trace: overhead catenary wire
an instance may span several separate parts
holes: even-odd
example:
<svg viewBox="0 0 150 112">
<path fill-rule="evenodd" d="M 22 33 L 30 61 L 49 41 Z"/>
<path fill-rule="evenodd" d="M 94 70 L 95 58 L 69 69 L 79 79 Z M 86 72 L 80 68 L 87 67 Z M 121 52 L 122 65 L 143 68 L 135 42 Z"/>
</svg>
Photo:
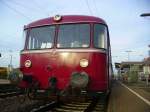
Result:
<svg viewBox="0 0 150 112">
<path fill-rule="evenodd" d="M 44 13 L 45 12 L 48 17 L 49 15 L 49 11 L 48 13 L 45 9 L 45 7 L 41 7 L 41 5 L 38 5 L 40 4 L 35 1 L 37 0 L 32 0 L 32 3 L 33 1 L 35 5 L 36 3 L 36 6 L 38 9 L 43 11 L 44 9 Z"/>
<path fill-rule="evenodd" d="M 85 0 L 86 2 L 87 7 L 91 15 L 94 15 L 92 11 L 92 10 L 89 5 L 88 0 Z"/>
<path fill-rule="evenodd" d="M 97 13 L 99 14 L 99 11 L 96 4 L 95 0 L 92 0 Z"/>
<path fill-rule="evenodd" d="M 22 8 L 26 9 L 27 11 L 27 9 L 33 12 L 33 11 L 37 13 L 39 13 L 39 11 L 44 12 L 38 8 L 37 9 L 37 5 L 35 6 L 34 4 L 35 7 L 32 7 L 32 8 L 26 5 L 19 3 L 21 2 L 12 1 L 14 2 L 8 1 L 11 2 L 13 4 L 14 4 L 21 7 Z M 44 15 L 48 15 L 46 13 L 42 13 Z"/>
<path fill-rule="evenodd" d="M 5 6 L 19 15 L 20 15 L 30 21 L 32 21 L 32 19 L 24 14 L 20 11 L 19 11 L 12 7 L 7 3 L 3 0 L 0 0 L 0 2 L 2 2 Z"/>
</svg>

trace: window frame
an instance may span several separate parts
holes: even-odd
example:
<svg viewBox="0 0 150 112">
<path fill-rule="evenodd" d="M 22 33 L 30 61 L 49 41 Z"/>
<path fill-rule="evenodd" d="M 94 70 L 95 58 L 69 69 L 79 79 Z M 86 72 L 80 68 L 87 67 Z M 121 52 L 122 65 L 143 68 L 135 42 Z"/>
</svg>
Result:
<svg viewBox="0 0 150 112">
<path fill-rule="evenodd" d="M 92 30 L 92 24 L 89 22 L 79 22 L 77 23 L 69 23 L 59 24 L 57 27 L 57 37 L 56 41 L 55 46 L 57 49 L 85 49 L 90 48 L 92 43 L 91 44 Z M 85 24 L 89 25 L 89 43 L 88 47 L 57 47 L 58 40 L 59 36 L 60 26 L 63 25 L 71 25 L 71 24 L 75 25 L 80 24 Z"/>
<path fill-rule="evenodd" d="M 69 23 L 57 24 L 47 25 L 35 27 L 32 27 L 24 29 L 24 32 L 26 29 L 26 34 L 24 46 L 22 51 L 25 50 L 37 50 L 52 49 L 56 48 L 59 49 L 87 49 L 92 47 L 93 48 L 107 50 L 108 48 L 109 37 L 108 26 L 105 24 L 94 22 L 81 22 L 77 23 Z M 60 25 L 67 25 L 69 24 L 88 24 L 90 29 L 88 30 L 90 31 L 89 35 L 90 33 L 89 38 L 90 36 L 89 41 L 89 46 L 87 47 L 75 47 L 73 48 L 69 47 L 63 48 L 57 47 L 58 40 L 58 36 L 60 27 Z M 28 49 L 28 45 L 30 33 L 33 28 L 47 27 L 49 26 L 54 26 L 54 31 L 53 44 L 51 48 L 33 49 Z M 106 39 L 105 45 L 106 43 L 106 48 L 101 48 L 97 47 L 94 45 L 94 41 L 95 37 L 94 38 L 95 34 L 94 32 L 95 28 L 93 27 L 97 24 L 98 24 L 102 25 L 106 27 L 106 32 L 107 30 L 106 34 L 108 36 L 104 39 Z"/>
<path fill-rule="evenodd" d="M 55 25 L 45 25 L 43 26 L 33 27 L 27 28 L 29 29 L 25 29 L 23 30 L 27 30 L 26 41 L 25 46 L 25 50 L 39 50 L 52 49 L 55 47 L 55 42 L 56 34 L 57 26 Z M 29 44 L 29 37 L 32 29 L 37 28 L 46 27 L 50 27 L 53 26 L 54 28 L 54 32 L 53 43 L 51 48 L 46 48 L 34 49 L 30 49 L 28 48 Z M 50 39 L 50 36 L 49 37 Z"/>
<path fill-rule="evenodd" d="M 108 48 L 108 46 L 109 42 L 108 44 L 109 39 L 108 26 L 106 24 L 98 23 L 93 23 L 93 38 L 92 45 L 93 43 L 93 48 L 105 50 L 109 49 Z M 105 37 L 105 41 L 104 44 L 106 45 L 103 45 L 107 48 L 102 48 L 95 46 L 94 39 L 95 41 L 95 25 L 100 25 L 105 26 L 106 30 L 106 36 L 108 37 Z"/>
</svg>

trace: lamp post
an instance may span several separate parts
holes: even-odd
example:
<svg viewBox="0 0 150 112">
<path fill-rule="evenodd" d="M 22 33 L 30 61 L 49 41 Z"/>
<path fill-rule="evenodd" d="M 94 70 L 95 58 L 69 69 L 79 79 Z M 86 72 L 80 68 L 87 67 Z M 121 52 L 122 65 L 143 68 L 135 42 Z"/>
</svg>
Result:
<svg viewBox="0 0 150 112">
<path fill-rule="evenodd" d="M 8 51 L 10 52 L 10 66 L 12 66 L 12 50 Z"/>
<path fill-rule="evenodd" d="M 124 52 L 127 52 L 128 56 L 128 61 L 130 61 L 130 53 L 134 51 L 128 50 Z M 128 80 L 129 76 L 130 78 L 131 70 L 131 66 L 129 62 L 129 73 L 127 77 L 127 82 Z"/>
<path fill-rule="evenodd" d="M 150 48 L 149 51 L 148 50 L 149 54 L 148 52 L 149 58 L 150 56 Z M 148 45 L 149 49 L 150 47 L 150 45 Z"/>
<path fill-rule="evenodd" d="M 13 67 L 12 64 L 12 57 L 13 59 L 12 54 L 12 50 L 9 50 L 10 54 L 10 62 L 8 66 L 9 70 L 9 72 L 11 72 Z"/>
<path fill-rule="evenodd" d="M 126 51 L 124 51 L 128 53 L 128 61 L 130 61 L 130 53 L 134 51 L 128 50 Z"/>
<path fill-rule="evenodd" d="M 150 13 L 144 13 L 139 16 L 143 17 L 150 17 Z M 146 75 L 146 83 L 148 86 L 148 77 L 150 76 Z M 149 58 L 150 56 L 150 50 L 148 52 Z M 150 48 L 150 44 L 147 46 Z"/>
</svg>

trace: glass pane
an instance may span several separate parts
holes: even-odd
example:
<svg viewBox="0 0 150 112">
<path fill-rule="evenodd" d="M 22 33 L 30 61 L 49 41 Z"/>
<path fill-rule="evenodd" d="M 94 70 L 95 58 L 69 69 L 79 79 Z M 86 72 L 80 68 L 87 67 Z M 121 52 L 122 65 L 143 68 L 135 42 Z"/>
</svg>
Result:
<svg viewBox="0 0 150 112">
<path fill-rule="evenodd" d="M 32 28 L 29 35 L 28 47 L 26 48 L 31 49 L 39 49 L 52 48 L 54 41 L 55 27 L 53 26 L 46 26 L 44 27 Z"/>
<path fill-rule="evenodd" d="M 106 39 L 107 41 L 107 30 L 106 26 L 105 26 L 101 24 L 95 24 L 94 27 L 94 46 L 97 48 L 107 48 L 107 44 Z"/>
<path fill-rule="evenodd" d="M 90 43 L 90 25 L 88 24 L 68 24 L 66 25 L 60 25 L 59 29 L 58 38 L 57 47 L 60 48 L 84 48 L 89 47 Z"/>
</svg>

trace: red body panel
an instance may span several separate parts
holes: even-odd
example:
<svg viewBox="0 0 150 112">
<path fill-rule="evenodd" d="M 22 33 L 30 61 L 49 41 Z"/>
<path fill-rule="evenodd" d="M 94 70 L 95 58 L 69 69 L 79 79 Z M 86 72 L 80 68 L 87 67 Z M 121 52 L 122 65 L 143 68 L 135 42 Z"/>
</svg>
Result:
<svg viewBox="0 0 150 112">
<path fill-rule="evenodd" d="M 54 21 L 54 19 L 52 17 L 43 19 L 33 22 L 26 26 L 25 25 L 25 30 L 27 28 L 41 26 L 47 25 L 58 24 L 73 23 L 79 23 L 83 22 L 81 23 L 85 22 L 92 23 L 90 22 L 95 22 L 99 23 L 106 24 L 106 23 L 103 19 L 91 16 L 83 16 L 77 15 L 79 16 L 75 15 L 71 15 L 67 16 L 62 16 L 62 18 L 61 22 L 58 22 Z"/>
<path fill-rule="evenodd" d="M 107 63 L 106 55 L 105 53 L 93 52 L 94 53 L 90 52 L 67 52 L 67 53 L 62 51 L 60 52 L 56 50 L 54 55 L 53 52 L 41 53 L 22 54 L 21 57 L 21 65 L 24 65 L 25 60 L 26 60 L 30 59 L 32 63 L 32 67 L 28 68 L 24 68 L 26 67 L 22 66 L 22 71 L 23 73 L 28 75 L 32 75 L 40 82 L 41 86 L 41 88 L 48 88 L 48 79 L 53 76 L 55 76 L 56 77 L 58 81 L 57 84 L 57 88 L 59 89 L 63 89 L 67 87 L 69 83 L 71 74 L 74 72 L 85 72 L 89 75 L 90 79 L 89 89 L 95 91 L 99 91 L 106 90 L 106 89 L 108 85 Z M 85 68 L 80 67 L 79 63 L 81 59 L 85 59 L 89 60 L 89 66 Z M 67 54 L 65 57 L 64 54 Z M 49 66 L 50 68 L 50 69 L 48 68 Z"/>
<path fill-rule="evenodd" d="M 109 70 L 110 57 L 108 56 L 112 56 L 107 52 L 110 52 L 106 49 L 107 50 L 93 48 L 93 29 L 91 29 L 91 34 L 90 38 L 91 38 L 90 46 L 89 48 L 77 49 L 57 49 L 55 44 L 55 46 L 51 49 L 33 50 L 27 50 L 25 45 L 25 49 L 21 52 L 20 67 L 24 75 L 31 75 L 38 80 L 40 84 L 40 88 L 44 88 L 45 89 L 49 87 L 49 78 L 53 77 L 54 75 L 57 79 L 57 87 L 60 91 L 61 90 L 65 89 L 69 84 L 71 76 L 72 73 L 77 72 L 85 72 L 89 75 L 90 81 L 88 86 L 88 90 L 93 91 L 104 91 L 108 90 L 109 86 L 109 81 L 110 77 Z M 62 16 L 62 20 L 59 22 L 54 21 L 53 18 L 48 18 L 37 21 L 25 26 L 25 29 L 29 29 L 33 27 L 56 24 L 75 23 L 85 22 L 91 24 L 92 27 L 92 23 L 101 23 L 106 25 L 105 21 L 101 19 L 96 17 L 86 16 Z M 80 60 L 82 59 L 87 59 L 89 62 L 89 66 L 84 68 L 80 66 Z M 28 68 L 24 64 L 26 60 L 30 60 L 32 62 L 32 66 Z M 109 42 L 107 44 L 109 47 Z"/>
</svg>

